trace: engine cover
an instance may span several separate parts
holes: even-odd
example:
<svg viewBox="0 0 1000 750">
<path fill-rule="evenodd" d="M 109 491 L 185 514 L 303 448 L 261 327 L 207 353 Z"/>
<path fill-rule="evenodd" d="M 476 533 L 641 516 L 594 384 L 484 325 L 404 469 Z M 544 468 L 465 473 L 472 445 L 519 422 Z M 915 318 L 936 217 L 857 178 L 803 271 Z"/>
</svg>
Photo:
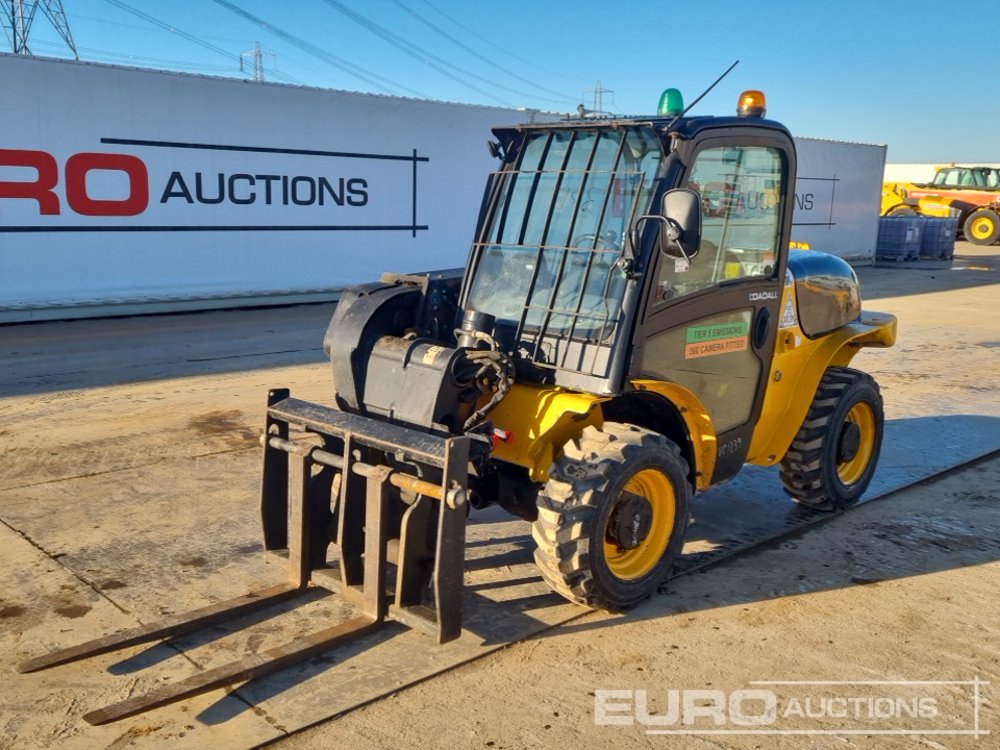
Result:
<svg viewBox="0 0 1000 750">
<path fill-rule="evenodd" d="M 454 322 L 453 298 L 457 298 L 459 275 L 432 274 L 424 276 L 385 276 L 381 282 L 350 287 L 343 293 L 325 335 L 324 346 L 333 370 L 335 403 L 341 410 L 372 416 L 416 428 L 460 435 L 464 423 L 474 411 L 479 392 L 475 382 L 476 367 L 469 362 L 466 348 L 456 346 L 453 338 Z M 446 331 L 453 336 L 451 342 L 430 338 L 429 333 L 442 334 Z"/>
<path fill-rule="evenodd" d="M 371 283 L 350 287 L 343 292 L 324 337 L 324 349 L 332 364 L 335 402 L 342 410 L 357 413 L 364 413 L 369 354 L 379 339 L 388 335 L 402 336 L 407 329 L 415 325 L 419 305 L 422 297 L 420 288 L 410 285 L 383 283 Z"/>
<path fill-rule="evenodd" d="M 370 353 L 366 374 L 364 407 L 368 414 L 382 416 L 388 420 L 415 427 L 431 427 L 453 434 L 461 434 L 463 425 L 473 411 L 479 393 L 474 384 L 475 368 L 470 366 L 465 350 L 447 347 L 428 339 L 409 339 L 386 335 L 376 341 Z"/>
<path fill-rule="evenodd" d="M 858 279 L 852 267 L 841 258 L 823 252 L 791 250 L 788 265 L 795 281 L 795 290 L 800 326 L 807 337 L 816 338 L 858 319 L 861 313 L 861 300 Z"/>
</svg>

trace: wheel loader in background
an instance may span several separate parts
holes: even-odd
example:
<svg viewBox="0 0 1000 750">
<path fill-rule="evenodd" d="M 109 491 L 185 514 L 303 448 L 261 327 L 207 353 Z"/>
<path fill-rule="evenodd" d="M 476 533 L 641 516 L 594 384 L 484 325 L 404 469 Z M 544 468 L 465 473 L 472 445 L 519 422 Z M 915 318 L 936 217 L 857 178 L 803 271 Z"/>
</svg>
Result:
<svg viewBox="0 0 1000 750">
<path fill-rule="evenodd" d="M 26 672 L 193 629 L 295 595 L 319 581 L 359 604 L 360 617 L 267 652 L 86 715 L 98 724 L 274 670 L 324 651 L 391 618 L 447 642 L 460 635 L 466 515 L 494 504 L 532 523 L 537 569 L 555 592 L 583 606 L 613 610 L 629 608 L 656 591 L 682 547 L 694 495 L 734 476 L 746 462 L 777 467 L 786 492 L 809 509 L 836 510 L 856 502 L 872 479 L 882 440 L 883 408 L 877 383 L 848 365 L 860 348 L 893 346 L 897 321 L 890 315 L 862 311 L 858 280 L 848 264 L 832 255 L 789 250 L 797 153 L 786 128 L 765 118 L 764 94 L 744 92 L 736 117 L 688 117 L 671 89 L 657 116 L 574 120 L 498 128 L 489 147 L 501 166 L 488 180 L 473 245 L 465 271 L 386 276 L 344 291 L 325 336 L 334 382 L 331 406 L 305 402 L 280 389 L 270 392 L 264 433 L 261 508 L 266 549 L 288 551 L 291 583 L 31 660 L 20 666 Z"/>
</svg>

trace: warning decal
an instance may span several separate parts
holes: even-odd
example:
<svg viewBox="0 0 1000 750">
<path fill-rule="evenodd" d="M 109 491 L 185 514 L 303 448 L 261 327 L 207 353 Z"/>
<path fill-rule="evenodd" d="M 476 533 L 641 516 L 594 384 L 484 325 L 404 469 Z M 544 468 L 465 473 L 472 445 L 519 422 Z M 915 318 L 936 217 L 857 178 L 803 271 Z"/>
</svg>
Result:
<svg viewBox="0 0 1000 750">
<path fill-rule="evenodd" d="M 779 327 L 782 328 L 788 328 L 798 325 L 798 320 L 794 300 L 794 295 L 790 293 L 788 296 L 780 322 Z"/>
<path fill-rule="evenodd" d="M 795 304 L 795 292 L 794 287 L 795 281 L 791 270 L 786 268 L 785 285 L 785 291 L 787 298 L 779 325 L 779 328 L 789 328 L 798 325 L 798 319 Z"/>
<path fill-rule="evenodd" d="M 438 355 L 445 351 L 445 347 L 437 345 L 430 345 L 425 351 L 422 358 L 423 365 L 433 365 Z"/>
</svg>

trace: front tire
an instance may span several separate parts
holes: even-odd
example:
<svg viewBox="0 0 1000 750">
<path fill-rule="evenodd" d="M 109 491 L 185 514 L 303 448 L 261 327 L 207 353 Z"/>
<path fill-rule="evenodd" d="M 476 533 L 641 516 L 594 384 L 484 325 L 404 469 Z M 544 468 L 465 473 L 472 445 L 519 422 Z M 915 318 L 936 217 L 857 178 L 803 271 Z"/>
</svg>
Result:
<svg viewBox="0 0 1000 750">
<path fill-rule="evenodd" d="M 673 561 L 682 548 L 689 515 L 691 488 L 688 479 L 688 468 L 676 444 L 657 433 L 631 425 L 608 422 L 600 429 L 587 427 L 579 439 L 566 444 L 563 456 L 552 464 L 549 480 L 538 496 L 538 516 L 532 531 L 536 544 L 535 561 L 544 579 L 554 590 L 568 600 L 594 608 L 618 611 L 632 606 L 651 595 L 666 576 Z"/>
<path fill-rule="evenodd" d="M 850 368 L 829 367 L 824 375 L 804 422 L 780 465 L 781 481 L 787 493 L 798 503 L 814 509 L 829 511 L 844 508 L 856 502 L 868 487 L 875 470 L 882 440 L 884 419 L 882 400 L 877 383 L 870 375 Z"/>
<path fill-rule="evenodd" d="M 994 211 L 987 209 L 978 209 L 969 215 L 964 223 L 963 232 L 966 239 L 971 242 L 978 245 L 993 245 L 1000 236 L 1000 218 Z"/>
</svg>

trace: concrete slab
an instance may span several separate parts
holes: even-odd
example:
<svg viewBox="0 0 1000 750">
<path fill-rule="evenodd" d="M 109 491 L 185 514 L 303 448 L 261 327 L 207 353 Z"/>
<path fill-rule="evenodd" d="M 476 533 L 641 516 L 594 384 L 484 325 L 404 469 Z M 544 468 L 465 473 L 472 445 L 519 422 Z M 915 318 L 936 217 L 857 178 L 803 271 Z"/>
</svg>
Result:
<svg viewBox="0 0 1000 750">
<path fill-rule="evenodd" d="M 261 553 L 256 516 L 257 449 L 253 447 L 266 388 L 288 385 L 298 397 L 324 400 L 330 378 L 315 352 L 282 354 L 277 343 L 295 324 L 294 314 L 247 318 L 259 358 L 234 366 L 240 344 L 213 361 L 212 330 L 200 330 L 196 357 L 185 354 L 185 341 L 199 326 L 170 318 L 167 349 L 157 349 L 155 320 L 135 323 L 128 335 L 145 345 L 153 363 L 117 370 L 74 329 L 71 336 L 61 325 L 86 326 L 95 347 L 123 322 L 52 324 L 48 343 L 42 327 L 0 330 L 0 352 L 19 357 L 31 342 L 36 359 L 20 363 L 0 385 L 0 449 L 0 663 L 11 665 L 27 656 L 269 585 L 284 578 L 283 567 Z M 90 728 L 78 717 L 94 707 L 274 645 L 351 616 L 351 607 L 319 592 L 297 609 L 285 607 L 197 635 L 32 675 L 6 674 L 0 704 L 0 745 L 16 747 L 250 747 L 329 718 L 580 615 L 581 611 L 548 592 L 532 565 L 528 525 L 491 511 L 474 515 L 469 526 L 466 633 L 457 643 L 436 647 L 424 636 L 393 626 L 341 650 L 267 678 L 102 728 Z M 869 499 L 1000 448 L 1000 406 L 990 354 L 1000 327 L 993 299 L 997 273 L 967 264 L 965 274 L 952 274 L 944 285 L 922 270 L 919 298 L 885 296 L 871 307 L 895 312 L 902 318 L 899 346 L 891 352 L 864 352 L 856 364 L 874 374 L 884 389 L 888 421 L 882 459 Z M 733 482 L 699 497 L 679 572 L 705 565 L 819 518 L 792 505 L 780 490 L 775 471 L 750 467 Z M 908 287 L 889 271 L 873 268 L 866 292 Z M 220 314 L 219 338 L 236 340 L 244 335 L 230 314 Z M 64 344 L 70 353 L 63 360 L 49 355 Z"/>
<path fill-rule="evenodd" d="M 28 539 L 0 523 L 0 547 L 4 563 L 0 568 L 0 653 L 4 664 L 3 689 L 0 693 L 0 746 L 7 748 L 85 750 L 139 746 L 149 748 L 205 748 L 193 716 L 217 699 L 206 695 L 186 705 L 169 707 L 150 717 L 141 717 L 113 726 L 91 727 L 80 718 L 94 700 L 120 700 L 171 680 L 180 679 L 200 669 L 192 660 L 180 656 L 152 672 L 116 676 L 109 671 L 120 655 L 99 656 L 84 667 L 25 675 L 13 673 L 13 664 L 20 655 L 53 645 L 94 638 L 135 624 L 135 618 L 93 588 L 90 583 L 44 552 Z M 283 734 L 258 713 L 247 712 L 235 717 L 217 736 L 213 746 L 251 747 Z"/>
<path fill-rule="evenodd" d="M 155 475 L 175 474 L 171 483 L 152 482 L 148 468 L 104 474 L 0 493 L 6 518 L 48 554 L 19 537 L 26 550 L 4 570 L 21 572 L 4 581 L 5 606 L 31 611 L 37 622 L 0 642 L 3 652 L 17 660 L 232 595 L 282 581 L 283 566 L 260 552 L 255 515 L 245 501 L 255 490 L 256 453 L 245 451 L 160 463 Z M 51 744 L 64 746 L 68 733 L 85 743 L 104 742 L 131 731 L 137 746 L 154 747 L 166 740 L 174 747 L 217 745 L 246 748 L 335 716 L 582 615 L 582 610 L 552 594 L 532 566 L 529 525 L 492 509 L 475 514 L 469 527 L 465 635 L 455 643 L 437 647 L 425 636 L 394 625 L 316 660 L 240 686 L 231 696 L 221 691 L 106 728 L 91 728 L 64 715 L 49 727 Z M 75 715 L 155 686 L 271 647 L 353 616 L 351 606 L 319 592 L 301 607 L 286 606 L 196 635 L 31 675 L 10 676 L 9 695 L 41 695 Z M 796 506 L 781 492 L 775 470 L 750 467 L 734 481 L 697 498 L 687 544 L 674 575 L 710 564 L 824 517 Z M 867 501 L 1000 448 L 1000 417 L 967 416 L 894 420 L 887 425 L 886 451 Z M 33 591 L 37 576 L 24 576 L 25 561 L 72 582 L 73 589 Z M 42 511 L 55 501 L 66 508 L 58 526 Z M 142 516 L 121 513 L 124 495 Z M 85 548 L 80 548 L 77 529 L 91 528 Z M 63 617 L 63 626 L 54 631 L 48 609 Z M 177 489 L 199 486 L 197 498 Z M 86 505 L 72 503 L 74 497 L 92 498 Z M 198 534 L 186 527 L 197 516 Z M 18 724 L 9 722 L 7 730 L 17 736 Z M 20 715 L 15 703 L 4 710 Z M 206 537 L 222 543 L 205 547 Z"/>
<path fill-rule="evenodd" d="M 582 612 L 551 593 L 537 574 L 531 560 L 532 541 L 526 523 L 518 521 L 492 521 L 488 512 L 481 522 L 469 525 L 470 550 L 466 581 L 466 632 L 458 642 L 436 647 L 416 633 L 404 632 L 383 639 L 374 651 L 353 650 L 347 661 L 328 665 L 305 665 L 237 690 L 247 702 L 278 718 L 285 730 L 302 728 L 395 692 L 409 685 L 581 616 Z M 698 496 L 686 546 L 672 577 L 712 563 L 829 516 L 803 510 L 790 501 L 780 489 L 776 470 L 749 467 L 733 483 Z M 901 420 L 887 426 L 886 440 L 896 440 L 898 446 L 888 452 L 865 503 L 962 463 L 1000 449 L 1000 418 Z M 950 450 L 934 455 L 921 445 L 931 445 L 944 434 Z"/>
</svg>

